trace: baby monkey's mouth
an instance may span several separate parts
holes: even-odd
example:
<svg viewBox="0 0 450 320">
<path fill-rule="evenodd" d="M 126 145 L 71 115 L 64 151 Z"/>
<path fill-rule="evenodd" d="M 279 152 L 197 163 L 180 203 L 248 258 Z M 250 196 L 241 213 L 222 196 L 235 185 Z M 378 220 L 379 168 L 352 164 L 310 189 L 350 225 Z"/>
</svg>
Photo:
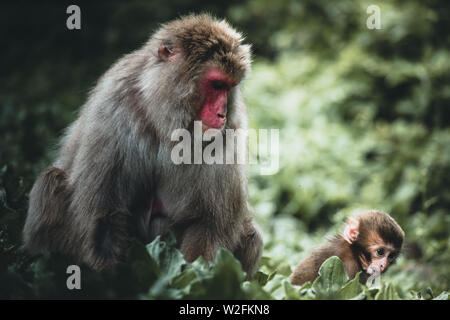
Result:
<svg viewBox="0 0 450 320">
<path fill-rule="evenodd" d="M 370 275 L 381 274 L 381 268 L 373 266 L 369 266 L 366 272 Z"/>
</svg>

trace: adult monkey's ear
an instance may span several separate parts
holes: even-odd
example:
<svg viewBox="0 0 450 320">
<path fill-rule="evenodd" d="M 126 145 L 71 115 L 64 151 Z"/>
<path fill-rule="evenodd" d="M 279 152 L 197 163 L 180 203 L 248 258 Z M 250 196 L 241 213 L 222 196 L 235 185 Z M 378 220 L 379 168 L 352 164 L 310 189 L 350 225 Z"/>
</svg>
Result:
<svg viewBox="0 0 450 320">
<path fill-rule="evenodd" d="M 352 217 L 348 219 L 347 224 L 343 233 L 343 237 L 347 242 L 351 244 L 357 240 L 359 233 L 359 221 Z"/>
<path fill-rule="evenodd" d="M 172 45 L 168 44 L 161 44 L 158 49 L 158 58 L 164 61 L 169 61 L 173 60 L 171 58 L 177 54 L 178 52 L 179 54 L 179 50 L 175 49 Z"/>
</svg>

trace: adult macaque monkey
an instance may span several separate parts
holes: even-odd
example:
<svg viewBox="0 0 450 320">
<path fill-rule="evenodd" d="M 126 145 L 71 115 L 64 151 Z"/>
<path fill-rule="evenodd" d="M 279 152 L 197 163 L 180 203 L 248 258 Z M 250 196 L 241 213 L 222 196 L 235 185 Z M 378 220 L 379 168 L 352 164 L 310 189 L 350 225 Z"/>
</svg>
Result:
<svg viewBox="0 0 450 320">
<path fill-rule="evenodd" d="M 318 271 L 323 262 L 331 256 L 337 256 L 342 260 L 345 269 L 350 279 L 353 279 L 358 271 L 364 271 L 360 278 L 361 283 L 365 283 L 370 275 L 378 275 L 386 271 L 391 264 L 394 263 L 401 250 L 404 237 L 404 233 L 400 226 L 388 215 L 379 211 L 373 210 L 369 210 L 361 213 L 354 218 L 350 218 L 342 235 L 334 237 L 328 243 L 317 249 L 307 258 L 298 265 L 290 277 L 291 282 L 296 285 L 301 285 L 308 281 L 314 281 L 318 275 Z"/>
<path fill-rule="evenodd" d="M 56 162 L 37 179 L 30 194 L 30 205 L 24 229 L 24 240 L 27 247 L 34 252 L 59 251 L 68 254 L 98 270 L 111 267 L 122 257 L 130 236 L 136 236 L 147 242 L 170 229 L 174 233 L 179 246 L 187 261 L 192 261 L 201 255 L 212 261 L 219 246 L 232 250 L 249 276 L 255 272 L 262 250 L 262 238 L 253 225 L 247 202 L 247 174 L 245 165 L 231 164 L 185 164 L 175 165 L 171 159 L 171 149 L 176 142 L 171 141 L 172 131 L 181 128 L 193 131 L 194 121 L 201 119 L 204 131 L 212 127 L 224 135 L 224 129 L 246 129 L 247 121 L 245 108 L 240 95 L 239 84 L 250 68 L 250 46 L 242 44 L 242 37 L 224 21 L 219 21 L 207 15 L 190 15 L 162 26 L 142 48 L 121 58 L 110 70 L 105 73 L 91 93 L 78 118 L 67 130 Z"/>
</svg>

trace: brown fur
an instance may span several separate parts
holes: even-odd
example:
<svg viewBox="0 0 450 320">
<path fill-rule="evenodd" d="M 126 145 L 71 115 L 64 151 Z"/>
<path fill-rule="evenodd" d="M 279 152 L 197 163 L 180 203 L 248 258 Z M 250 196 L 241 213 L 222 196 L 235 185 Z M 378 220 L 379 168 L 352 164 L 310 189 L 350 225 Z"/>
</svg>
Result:
<svg viewBox="0 0 450 320">
<path fill-rule="evenodd" d="M 308 281 L 312 282 L 317 278 L 319 269 L 325 260 L 333 256 L 337 256 L 342 260 L 345 269 L 350 279 L 353 279 L 359 271 L 366 271 L 370 263 L 372 258 L 367 249 L 375 244 L 380 245 L 389 244 L 396 248 L 400 252 L 404 236 L 404 232 L 396 222 L 387 214 L 374 210 L 370 210 L 358 215 L 357 218 L 359 222 L 359 234 L 357 240 L 351 244 L 346 241 L 342 236 L 337 236 L 327 242 L 328 243 L 313 251 L 311 255 L 300 263 L 293 272 L 290 277 L 291 282 L 296 285 L 301 285 Z M 367 282 L 368 274 L 363 272 L 360 277 L 360 281 L 363 283 Z"/>
<path fill-rule="evenodd" d="M 308 281 L 312 282 L 317 278 L 319 269 L 325 260 L 333 256 L 337 256 L 343 261 L 345 269 L 350 279 L 354 278 L 357 272 L 361 270 L 358 260 L 350 246 L 342 237 L 339 236 L 329 241 L 328 243 L 313 251 L 311 255 L 300 263 L 295 269 L 290 278 L 292 284 L 301 285 Z"/>
<path fill-rule="evenodd" d="M 219 246 L 234 252 L 241 261 L 249 276 L 255 271 L 262 251 L 261 235 L 252 224 L 247 202 L 247 166 L 237 164 L 229 165 L 174 165 L 169 156 L 174 143 L 169 139 L 173 130 L 179 128 L 191 129 L 201 107 L 201 96 L 198 89 L 199 83 L 206 69 L 214 65 L 239 82 L 250 69 L 250 47 L 242 44 L 242 37 L 224 21 L 219 21 L 207 15 L 191 15 L 163 25 L 143 47 L 123 57 L 103 75 L 91 93 L 78 118 L 68 129 L 62 141 L 59 156 L 51 168 L 36 181 L 30 196 L 30 205 L 24 229 L 24 239 L 26 246 L 36 252 L 52 250 L 64 252 L 98 270 L 111 267 L 121 258 L 131 236 L 136 236 L 149 242 L 157 235 L 170 230 L 175 233 L 181 250 L 189 262 L 201 255 L 212 261 Z M 245 106 L 242 101 L 238 85 L 229 92 L 226 128 L 245 129 L 247 124 Z M 152 204 L 159 197 L 164 204 L 164 212 L 152 212 Z"/>
</svg>

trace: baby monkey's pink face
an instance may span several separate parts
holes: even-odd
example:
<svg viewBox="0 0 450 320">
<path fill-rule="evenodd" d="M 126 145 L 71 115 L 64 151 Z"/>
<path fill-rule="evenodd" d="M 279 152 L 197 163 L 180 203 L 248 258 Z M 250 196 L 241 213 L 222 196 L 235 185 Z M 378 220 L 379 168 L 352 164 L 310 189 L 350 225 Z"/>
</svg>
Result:
<svg viewBox="0 0 450 320">
<path fill-rule="evenodd" d="M 387 270 L 389 266 L 393 263 L 399 254 L 399 250 L 395 249 L 391 244 L 385 244 L 382 240 L 381 243 L 369 246 L 368 248 L 371 258 L 371 262 L 367 267 L 365 271 L 371 275 L 378 273 L 382 273 Z"/>
<path fill-rule="evenodd" d="M 371 275 L 380 274 L 386 271 L 399 255 L 404 235 L 402 230 L 391 222 L 387 216 L 372 213 L 354 218 L 350 218 L 343 233 L 343 237 L 348 243 L 352 245 L 352 249 L 358 258 L 361 268 Z M 395 234 L 399 235 L 397 237 L 393 236 Z M 390 241 L 394 238 L 394 242 Z M 397 243 L 397 246 L 392 243 Z"/>
</svg>

